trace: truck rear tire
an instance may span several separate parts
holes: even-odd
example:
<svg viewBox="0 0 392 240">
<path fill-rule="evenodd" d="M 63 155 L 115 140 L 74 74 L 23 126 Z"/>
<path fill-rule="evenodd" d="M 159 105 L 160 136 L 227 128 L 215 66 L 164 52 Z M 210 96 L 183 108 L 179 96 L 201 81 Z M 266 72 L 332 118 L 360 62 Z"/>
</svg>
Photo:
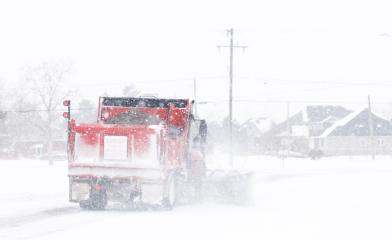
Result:
<svg viewBox="0 0 392 240">
<path fill-rule="evenodd" d="M 174 176 L 170 176 L 166 184 L 163 199 L 162 205 L 164 209 L 172 210 L 175 205 L 177 201 L 177 195 L 176 182 Z"/>
<path fill-rule="evenodd" d="M 90 199 L 86 201 L 79 202 L 79 204 L 82 209 L 89 210 L 104 210 L 107 204 L 107 200 L 106 193 L 104 192 L 98 192 L 100 193 L 95 192 L 90 194 Z"/>
</svg>

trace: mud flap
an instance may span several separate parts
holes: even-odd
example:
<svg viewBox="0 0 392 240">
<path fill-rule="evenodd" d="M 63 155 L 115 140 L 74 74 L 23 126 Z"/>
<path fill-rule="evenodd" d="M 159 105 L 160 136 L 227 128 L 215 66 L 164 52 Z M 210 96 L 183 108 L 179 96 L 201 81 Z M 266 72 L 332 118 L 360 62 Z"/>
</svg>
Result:
<svg viewBox="0 0 392 240">
<path fill-rule="evenodd" d="M 91 210 L 104 210 L 107 204 L 107 197 L 105 191 L 99 192 L 92 191 L 90 194 L 90 198 L 89 199 L 84 201 L 80 201 L 79 204 L 82 209 Z"/>
</svg>

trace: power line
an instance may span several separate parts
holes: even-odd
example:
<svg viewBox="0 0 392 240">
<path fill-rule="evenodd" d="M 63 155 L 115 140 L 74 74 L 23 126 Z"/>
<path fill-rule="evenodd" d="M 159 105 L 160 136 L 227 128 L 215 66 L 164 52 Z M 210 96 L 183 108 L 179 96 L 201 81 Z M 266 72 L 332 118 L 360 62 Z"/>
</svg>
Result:
<svg viewBox="0 0 392 240">
<path fill-rule="evenodd" d="M 244 76 L 237 76 L 233 73 L 233 78 L 242 79 L 247 79 L 251 80 L 260 81 L 260 84 L 273 86 L 274 85 L 285 85 L 289 86 L 296 85 L 302 86 L 303 85 L 317 85 L 333 87 L 344 86 L 392 86 L 392 83 L 383 81 L 381 82 L 371 82 L 335 81 L 316 81 L 294 80 L 268 79 L 257 77 L 253 78 Z M 179 78 L 177 79 L 163 79 L 157 80 L 131 81 L 136 86 L 151 85 L 155 86 L 168 85 L 187 85 L 192 86 L 193 78 Z M 80 88 L 87 87 L 91 88 L 93 87 L 97 88 L 109 86 L 124 86 L 129 85 L 129 83 L 123 82 L 110 82 L 106 83 L 72 83 L 67 86 L 70 88 Z M 199 80 L 205 81 L 213 79 L 224 79 L 228 76 L 208 76 L 206 77 L 198 77 L 198 81 Z M 4 87 L 5 90 L 34 90 L 34 87 Z M 246 47 L 244 46 L 237 46 L 237 45 L 233 47 Z M 229 47 L 227 46 L 217 46 L 220 47 Z"/>
<path fill-rule="evenodd" d="M 263 84 L 267 85 L 271 84 L 282 85 L 326 85 L 347 86 L 392 86 L 392 82 L 347 82 L 327 81 L 306 81 L 300 80 L 302 81 L 290 80 L 273 80 L 273 82 L 270 82 L 270 80 L 263 80 Z M 260 80 L 262 79 L 254 78 L 256 79 Z"/>
<path fill-rule="evenodd" d="M 273 100 L 250 99 L 233 99 L 233 103 L 262 103 L 269 104 L 267 103 L 276 104 L 287 104 L 287 102 L 298 104 L 365 104 L 369 103 L 366 100 L 362 101 L 331 101 L 325 100 L 327 101 L 319 100 L 277 100 L 271 99 Z M 24 113 L 45 112 L 64 112 L 66 109 L 57 109 L 53 110 L 41 109 L 29 109 L 25 110 L 0 110 L 1 113 Z M 219 100 L 205 100 L 197 101 L 197 104 L 200 106 L 207 104 L 227 104 L 228 100 L 223 99 Z M 75 108 L 71 111 L 97 111 L 97 108 Z M 383 104 L 388 104 L 392 105 L 392 100 L 390 101 L 372 101 L 372 105 Z"/>
<path fill-rule="evenodd" d="M 237 100 L 233 100 L 233 102 L 240 103 L 274 103 L 285 104 L 289 101 L 290 103 L 307 104 L 313 103 L 316 104 L 367 104 L 367 101 L 331 101 L 325 100 L 327 101 L 319 100 L 270 100 L 250 99 L 235 99 Z M 224 103 L 226 104 L 228 100 L 207 100 L 205 101 L 198 101 L 198 104 L 202 105 L 211 103 L 212 104 Z M 392 101 L 379 101 L 377 102 L 373 102 L 373 104 L 392 104 Z"/>
<path fill-rule="evenodd" d="M 55 109 L 55 110 L 37 109 L 31 109 L 27 110 L 0 110 L 1 113 L 26 113 L 43 112 L 63 112 L 66 110 Z M 76 109 L 72 109 L 72 111 L 91 111 L 98 110 L 95 108 L 80 108 Z"/>
</svg>

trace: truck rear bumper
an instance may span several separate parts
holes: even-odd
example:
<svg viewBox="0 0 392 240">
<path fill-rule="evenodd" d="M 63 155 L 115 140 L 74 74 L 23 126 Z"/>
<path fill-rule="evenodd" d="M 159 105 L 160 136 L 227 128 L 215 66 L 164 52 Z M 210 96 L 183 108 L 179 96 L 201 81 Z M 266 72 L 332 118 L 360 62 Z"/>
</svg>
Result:
<svg viewBox="0 0 392 240">
<path fill-rule="evenodd" d="M 162 198 L 164 190 L 164 173 L 161 169 L 147 168 L 125 168 L 105 166 L 70 166 L 69 169 L 68 175 L 70 179 L 70 202 L 79 202 L 88 200 L 90 193 L 95 187 L 99 183 L 104 190 L 108 200 L 119 202 L 127 202 L 132 201 L 135 196 L 141 203 L 150 204 L 156 204 L 162 201 Z"/>
</svg>

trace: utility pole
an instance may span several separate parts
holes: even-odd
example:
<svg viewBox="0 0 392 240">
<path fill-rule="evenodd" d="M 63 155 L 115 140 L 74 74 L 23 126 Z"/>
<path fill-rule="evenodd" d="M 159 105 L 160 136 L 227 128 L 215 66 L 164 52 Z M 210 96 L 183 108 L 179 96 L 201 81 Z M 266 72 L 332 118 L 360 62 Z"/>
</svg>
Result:
<svg viewBox="0 0 392 240">
<path fill-rule="evenodd" d="M 197 107 L 198 102 L 197 101 L 197 89 L 196 80 L 194 77 L 193 82 L 193 87 L 194 101 L 195 101 L 194 105 L 195 113 L 194 112 L 196 118 L 198 116 Z"/>
<path fill-rule="evenodd" d="M 230 162 L 230 166 L 233 167 L 233 128 L 232 124 L 233 118 L 233 109 L 232 105 L 233 99 L 233 68 L 234 52 L 234 48 L 240 48 L 245 49 L 247 46 L 234 45 L 234 29 L 232 28 L 227 30 L 226 29 L 227 34 L 230 39 L 230 45 L 228 45 L 218 46 L 219 50 L 221 48 L 229 48 L 230 52 L 230 60 L 229 81 L 229 136 L 229 140 Z"/>
<path fill-rule="evenodd" d="M 368 119 L 369 135 L 371 154 L 372 160 L 376 159 L 375 158 L 375 151 L 374 136 L 373 121 L 371 105 L 370 94 L 368 97 Z"/>
</svg>

